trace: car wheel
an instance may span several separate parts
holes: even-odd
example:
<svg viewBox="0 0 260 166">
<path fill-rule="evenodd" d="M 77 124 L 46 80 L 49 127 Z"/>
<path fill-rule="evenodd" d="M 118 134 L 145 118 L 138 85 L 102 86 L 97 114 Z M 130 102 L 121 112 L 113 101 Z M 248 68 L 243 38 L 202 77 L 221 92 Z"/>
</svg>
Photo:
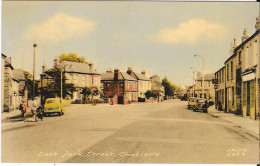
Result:
<svg viewBox="0 0 260 166">
<path fill-rule="evenodd" d="M 62 116 L 62 111 L 58 113 L 60 117 L 61 116 Z"/>
</svg>

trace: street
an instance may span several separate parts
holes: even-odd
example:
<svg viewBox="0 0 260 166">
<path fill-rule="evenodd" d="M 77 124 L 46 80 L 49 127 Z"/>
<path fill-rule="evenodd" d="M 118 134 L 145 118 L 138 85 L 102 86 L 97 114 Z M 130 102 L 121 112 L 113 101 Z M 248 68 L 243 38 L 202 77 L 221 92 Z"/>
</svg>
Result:
<svg viewBox="0 0 260 166">
<path fill-rule="evenodd" d="M 214 163 L 218 164 L 223 163 L 256 164 L 259 160 L 259 138 L 255 137 L 240 126 L 236 126 L 217 117 L 213 117 L 206 113 L 197 112 L 187 109 L 187 101 L 173 100 L 169 100 L 161 103 L 123 105 L 107 105 L 67 107 L 66 112 L 64 116 L 56 116 L 46 117 L 41 121 L 37 122 L 9 121 L 11 120 L 2 121 L 2 162 L 23 163 L 39 162 L 58 163 L 62 162 L 71 163 L 160 163 L 201 164 Z"/>
</svg>

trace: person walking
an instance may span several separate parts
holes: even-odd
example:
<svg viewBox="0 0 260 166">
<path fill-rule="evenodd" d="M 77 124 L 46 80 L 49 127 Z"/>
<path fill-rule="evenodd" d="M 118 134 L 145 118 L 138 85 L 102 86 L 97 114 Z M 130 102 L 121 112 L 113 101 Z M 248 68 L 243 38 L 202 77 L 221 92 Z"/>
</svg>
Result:
<svg viewBox="0 0 260 166">
<path fill-rule="evenodd" d="M 37 115 L 36 117 L 37 111 L 36 113 L 38 106 L 37 101 L 37 97 L 35 97 L 32 103 L 32 109 L 31 107 L 32 116 L 32 120 L 36 122 L 37 122 Z"/>
</svg>

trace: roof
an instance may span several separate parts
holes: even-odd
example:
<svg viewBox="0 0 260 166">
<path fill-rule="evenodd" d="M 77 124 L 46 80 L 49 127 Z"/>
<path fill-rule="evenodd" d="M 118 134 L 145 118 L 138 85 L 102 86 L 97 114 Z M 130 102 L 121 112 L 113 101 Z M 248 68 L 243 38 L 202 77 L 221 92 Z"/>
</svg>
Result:
<svg viewBox="0 0 260 166">
<path fill-rule="evenodd" d="M 246 40 L 243 42 L 238 46 L 234 49 L 234 54 L 228 58 L 225 62 L 226 63 L 235 56 L 236 56 L 236 52 L 248 42 L 253 38 L 260 33 L 260 30 L 257 30 L 255 33 Z"/>
<path fill-rule="evenodd" d="M 137 79 L 126 73 L 122 72 L 120 72 L 119 79 L 120 80 L 128 80 L 137 81 Z M 101 80 L 114 80 L 114 72 L 107 72 L 102 74 L 101 75 Z"/>
<path fill-rule="evenodd" d="M 224 65 L 223 67 L 219 69 L 219 70 L 215 72 L 215 74 L 224 69 L 225 67 Z"/>
<path fill-rule="evenodd" d="M 212 81 L 210 80 L 215 79 L 215 77 L 214 73 L 209 73 L 204 75 L 204 80 L 207 81 Z M 202 77 L 198 77 L 197 80 L 197 81 L 201 81 L 203 78 Z"/>
<path fill-rule="evenodd" d="M 89 64 L 85 63 L 76 62 L 68 61 L 64 61 L 60 63 L 60 66 L 63 68 L 65 65 L 65 72 L 77 73 L 90 74 L 98 74 L 94 69 L 94 67 L 92 70 Z"/>
<path fill-rule="evenodd" d="M 13 72 L 13 77 L 18 80 L 25 80 L 25 78 L 24 71 L 21 69 L 14 69 Z"/>
<path fill-rule="evenodd" d="M 134 75 L 136 79 L 141 80 L 145 80 L 149 81 L 152 79 L 150 79 L 146 76 L 145 75 L 140 73 L 135 73 L 134 71 Z"/>
</svg>

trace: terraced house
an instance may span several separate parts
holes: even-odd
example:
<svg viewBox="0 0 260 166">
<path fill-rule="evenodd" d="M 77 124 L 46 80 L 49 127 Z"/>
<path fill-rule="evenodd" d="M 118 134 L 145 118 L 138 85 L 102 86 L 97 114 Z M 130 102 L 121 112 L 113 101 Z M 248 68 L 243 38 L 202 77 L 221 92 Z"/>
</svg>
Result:
<svg viewBox="0 0 260 166">
<path fill-rule="evenodd" d="M 255 28 L 257 30 L 250 36 L 248 35 L 248 31 L 245 27 L 243 34 L 241 44 L 238 45 L 236 38 L 231 46 L 230 55 L 231 55 L 225 62 L 225 66 L 215 73 L 216 80 L 218 78 L 217 99 L 216 106 L 219 110 L 222 106 L 226 112 L 230 112 L 234 113 L 239 114 L 245 117 L 248 116 L 252 119 L 257 119 L 259 116 L 259 100 L 259 66 L 260 52 L 259 48 L 260 44 L 259 42 L 260 38 L 260 18 L 258 16 Z M 225 79 L 223 81 L 223 74 L 225 75 Z M 225 85 L 225 88 L 222 87 Z"/>
<path fill-rule="evenodd" d="M 106 97 L 113 101 L 113 104 L 127 104 L 133 102 L 137 102 L 138 100 L 138 81 L 133 75 L 126 73 L 122 72 L 121 73 L 119 69 L 115 69 L 113 73 L 113 71 L 108 71 L 105 73 L 101 74 L 101 81 L 103 85 L 103 92 L 105 96 Z"/>
</svg>

